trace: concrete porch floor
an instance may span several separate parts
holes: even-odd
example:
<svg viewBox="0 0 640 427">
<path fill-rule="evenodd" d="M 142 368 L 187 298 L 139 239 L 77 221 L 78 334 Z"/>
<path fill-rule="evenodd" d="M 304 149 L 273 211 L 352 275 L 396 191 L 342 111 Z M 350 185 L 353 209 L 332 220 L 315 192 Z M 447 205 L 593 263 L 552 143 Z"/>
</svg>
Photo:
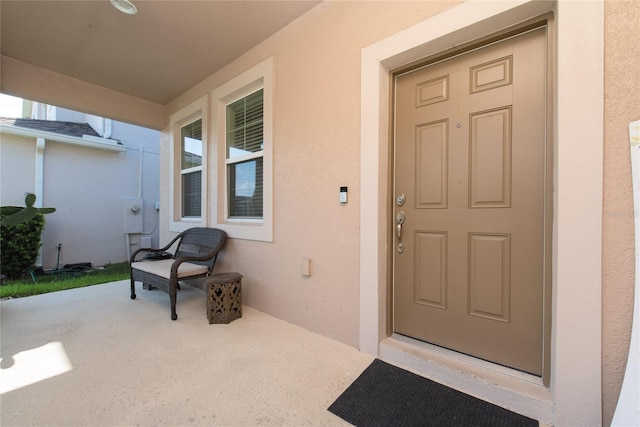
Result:
<svg viewBox="0 0 640 427">
<path fill-rule="evenodd" d="M 326 409 L 371 362 L 374 358 L 355 349 L 244 306 L 243 317 L 228 324 L 209 324 L 206 317 L 206 301 L 202 290 L 184 285 L 178 295 L 178 321 L 170 321 L 169 296 L 160 290 L 146 291 L 137 283 L 137 300 L 130 300 L 128 280 L 24 298 L 1 300 L 0 426 L 99 426 L 148 425 L 267 426 L 348 425 Z"/>
</svg>

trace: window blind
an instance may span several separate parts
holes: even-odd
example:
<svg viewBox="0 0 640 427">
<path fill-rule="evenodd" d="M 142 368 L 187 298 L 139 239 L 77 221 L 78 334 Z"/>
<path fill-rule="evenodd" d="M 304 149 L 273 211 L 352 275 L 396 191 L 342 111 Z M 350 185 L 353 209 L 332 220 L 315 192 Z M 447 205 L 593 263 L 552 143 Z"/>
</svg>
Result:
<svg viewBox="0 0 640 427">
<path fill-rule="evenodd" d="M 201 217 L 201 178 L 202 174 L 201 171 L 182 174 L 182 217 Z"/>
<path fill-rule="evenodd" d="M 227 106 L 227 158 L 231 158 L 242 155 L 262 151 L 263 147 L 263 91 L 262 89 Z"/>
<path fill-rule="evenodd" d="M 263 90 L 261 89 L 247 96 L 228 105 L 226 109 L 226 116 L 227 171 L 229 218 L 263 218 L 263 161 L 262 157 L 263 143 Z M 245 158 L 250 155 L 250 159 Z"/>
<path fill-rule="evenodd" d="M 182 217 L 201 217 L 202 167 L 202 119 L 199 119 L 181 128 L 181 174 L 182 184 L 181 188 L 182 192 Z"/>
</svg>

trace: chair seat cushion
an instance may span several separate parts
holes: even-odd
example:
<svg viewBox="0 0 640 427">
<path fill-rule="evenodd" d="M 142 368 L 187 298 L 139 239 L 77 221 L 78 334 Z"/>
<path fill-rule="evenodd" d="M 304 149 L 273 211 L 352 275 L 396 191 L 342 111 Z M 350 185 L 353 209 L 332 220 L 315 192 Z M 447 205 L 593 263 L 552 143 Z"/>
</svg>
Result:
<svg viewBox="0 0 640 427">
<path fill-rule="evenodd" d="M 166 260 L 148 261 L 141 261 L 132 263 L 131 268 L 147 272 L 168 279 L 170 279 L 171 266 L 175 260 L 173 259 L 164 259 Z M 206 266 L 187 262 L 184 262 L 178 266 L 178 278 L 185 278 L 193 276 L 197 276 L 206 274 L 208 270 Z"/>
</svg>

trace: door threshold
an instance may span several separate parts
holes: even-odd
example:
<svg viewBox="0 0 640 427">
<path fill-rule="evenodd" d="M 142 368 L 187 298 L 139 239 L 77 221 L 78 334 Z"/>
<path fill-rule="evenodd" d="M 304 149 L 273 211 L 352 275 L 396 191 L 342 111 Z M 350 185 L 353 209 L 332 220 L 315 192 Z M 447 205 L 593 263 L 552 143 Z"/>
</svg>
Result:
<svg viewBox="0 0 640 427">
<path fill-rule="evenodd" d="M 380 341 L 379 350 L 380 359 L 462 392 L 520 414 L 537 420 L 543 425 L 552 424 L 553 414 L 553 403 L 550 389 L 544 386 L 541 378 L 536 376 L 462 354 L 398 334 L 394 334 Z"/>
<path fill-rule="evenodd" d="M 511 368 L 485 360 L 439 346 L 422 341 L 403 335 L 394 333 L 391 338 L 409 345 L 417 347 L 427 352 L 431 352 L 445 357 L 454 359 L 466 364 L 472 365 L 484 370 L 488 370 L 517 379 L 528 382 L 537 386 L 544 387 L 541 377 Z"/>
</svg>

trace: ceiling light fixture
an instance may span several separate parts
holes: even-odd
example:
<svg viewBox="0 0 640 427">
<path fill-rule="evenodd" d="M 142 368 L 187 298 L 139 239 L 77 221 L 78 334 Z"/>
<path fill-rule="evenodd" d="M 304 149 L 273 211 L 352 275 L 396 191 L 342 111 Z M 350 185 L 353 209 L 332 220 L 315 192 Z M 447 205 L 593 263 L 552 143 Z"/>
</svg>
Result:
<svg viewBox="0 0 640 427">
<path fill-rule="evenodd" d="M 131 1 L 127 0 L 110 0 L 111 4 L 117 9 L 122 12 L 128 14 L 133 15 L 137 13 L 137 9 L 136 7 Z"/>
</svg>

